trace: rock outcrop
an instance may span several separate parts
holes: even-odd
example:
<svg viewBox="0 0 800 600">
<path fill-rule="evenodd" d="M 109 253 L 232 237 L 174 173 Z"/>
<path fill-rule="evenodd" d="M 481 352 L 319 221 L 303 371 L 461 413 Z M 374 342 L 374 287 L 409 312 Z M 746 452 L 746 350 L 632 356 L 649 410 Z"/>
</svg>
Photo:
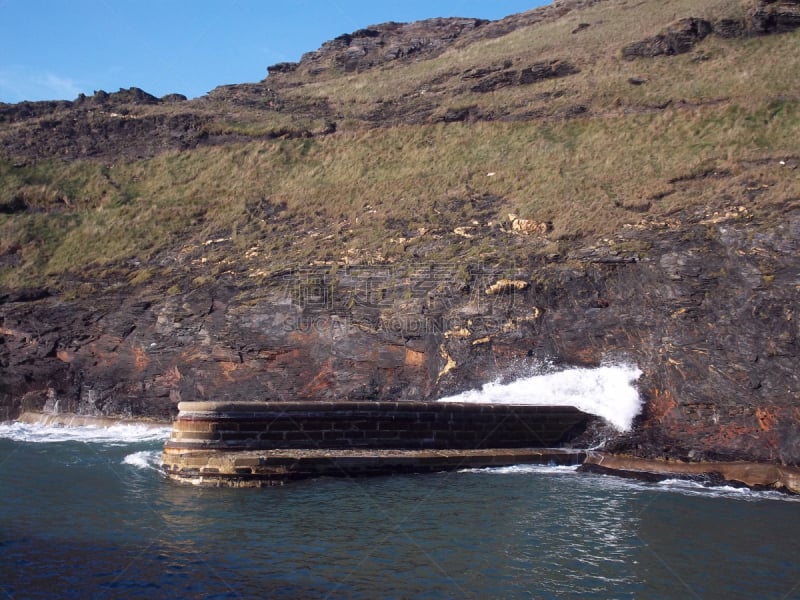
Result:
<svg viewBox="0 0 800 600">
<path fill-rule="evenodd" d="M 661 460 L 650 460 L 621 455 L 611 455 L 600 453 L 590 453 L 586 460 L 580 467 L 580 471 L 659 481 L 670 479 L 688 479 L 714 485 L 721 484 L 743 486 L 759 489 L 770 489 L 800 494 L 800 469 L 772 464 L 740 462 L 692 462 Z"/>
<path fill-rule="evenodd" d="M 751 33 L 756 34 L 787 33 L 800 27 L 800 0 L 760 0 L 748 13 L 748 19 L 747 28 Z"/>
<path fill-rule="evenodd" d="M 317 51 L 305 54 L 297 67 L 307 70 L 309 75 L 316 76 L 328 72 L 355 72 L 373 68 L 392 61 L 415 59 L 434 56 L 441 53 L 457 39 L 467 33 L 489 22 L 481 19 L 437 18 L 407 24 L 391 22 L 358 30 L 350 34 L 344 34 L 326 43 Z M 294 67 L 288 68 L 285 64 L 276 68 L 270 67 L 271 74 L 297 69 Z"/>
<path fill-rule="evenodd" d="M 637 58 L 651 58 L 657 56 L 668 56 L 688 53 L 700 42 L 713 33 L 724 38 L 733 38 L 743 36 L 755 36 L 790 32 L 800 27 L 800 2 L 796 0 L 759 0 L 749 9 L 745 19 L 723 18 L 712 23 L 705 19 L 695 17 L 678 20 L 656 35 L 627 46 L 622 51 L 623 58 L 630 60 Z"/>
<path fill-rule="evenodd" d="M 551 79 L 564 77 L 578 73 L 579 69 L 567 61 L 554 60 L 554 61 L 536 63 L 526 68 L 519 70 L 504 68 L 498 72 L 482 76 L 486 70 L 475 72 L 470 72 L 464 75 L 464 79 L 474 79 L 480 77 L 479 82 L 471 86 L 470 91 L 481 93 L 491 92 L 505 87 L 531 84 Z"/>
<path fill-rule="evenodd" d="M 168 151 L 196 147 L 207 135 L 203 126 L 208 119 L 197 112 L 174 110 L 187 100 L 181 94 L 171 94 L 159 99 L 138 88 L 130 88 L 111 93 L 100 90 L 91 96 L 80 95 L 75 101 L 41 102 L 25 102 L 18 104 L 0 104 L 0 124 L 8 124 L 0 137 L 0 158 L 7 157 L 19 161 L 54 159 L 69 160 L 95 158 L 114 160 L 144 158 Z M 160 106 L 170 106 L 169 112 L 157 112 Z"/>
<path fill-rule="evenodd" d="M 667 56 L 681 54 L 691 51 L 696 44 L 712 33 L 713 29 L 711 23 L 703 19 L 695 18 L 687 18 L 670 25 L 667 29 L 653 37 L 641 41 L 623 48 L 622 53 L 625 60 L 632 60 L 636 58 L 648 58 L 663 55 Z"/>
</svg>

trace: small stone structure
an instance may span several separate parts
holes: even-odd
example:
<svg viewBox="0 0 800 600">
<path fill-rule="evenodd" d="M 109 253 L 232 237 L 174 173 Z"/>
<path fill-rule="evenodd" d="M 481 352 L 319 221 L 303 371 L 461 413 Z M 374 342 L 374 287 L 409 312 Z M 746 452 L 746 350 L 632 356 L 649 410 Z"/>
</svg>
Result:
<svg viewBox="0 0 800 600">
<path fill-rule="evenodd" d="M 579 464 L 585 457 L 584 453 L 557 449 L 582 433 L 593 417 L 572 407 L 423 402 L 299 402 L 182 402 L 163 456 L 163 468 L 171 479 L 205 485 L 257 486 L 279 483 L 287 480 L 324 475 L 341 476 L 403 472 L 424 472 L 481 466 L 498 466 L 525 463 Z"/>
</svg>

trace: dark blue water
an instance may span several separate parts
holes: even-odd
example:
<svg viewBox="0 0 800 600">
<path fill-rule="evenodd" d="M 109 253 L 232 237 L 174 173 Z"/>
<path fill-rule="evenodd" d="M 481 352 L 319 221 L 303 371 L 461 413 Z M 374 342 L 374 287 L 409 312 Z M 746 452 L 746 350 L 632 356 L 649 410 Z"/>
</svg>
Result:
<svg viewBox="0 0 800 600">
<path fill-rule="evenodd" d="M 751 598 L 800 598 L 800 502 L 778 495 L 727 489 L 707 490 L 679 483 L 655 485 L 581 474 L 562 468 L 523 468 L 348 480 L 323 479 L 266 489 L 205 489 L 182 486 L 164 479 L 157 469 L 159 441 L 43 441 L 0 441 L 0 598 Z"/>
</svg>

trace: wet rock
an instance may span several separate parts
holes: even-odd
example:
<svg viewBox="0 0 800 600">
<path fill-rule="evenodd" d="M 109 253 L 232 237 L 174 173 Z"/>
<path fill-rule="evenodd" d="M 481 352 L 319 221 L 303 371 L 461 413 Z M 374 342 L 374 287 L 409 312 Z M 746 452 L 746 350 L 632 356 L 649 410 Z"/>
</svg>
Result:
<svg viewBox="0 0 800 600">
<path fill-rule="evenodd" d="M 629 456 L 600 453 L 590 453 L 580 470 L 586 472 L 600 473 L 651 481 L 660 481 L 673 478 L 686 479 L 714 485 L 723 484 L 745 486 L 761 489 L 773 489 L 795 493 L 800 493 L 800 469 L 789 467 L 743 462 L 692 461 L 688 462 L 661 460 L 647 460 Z"/>
</svg>

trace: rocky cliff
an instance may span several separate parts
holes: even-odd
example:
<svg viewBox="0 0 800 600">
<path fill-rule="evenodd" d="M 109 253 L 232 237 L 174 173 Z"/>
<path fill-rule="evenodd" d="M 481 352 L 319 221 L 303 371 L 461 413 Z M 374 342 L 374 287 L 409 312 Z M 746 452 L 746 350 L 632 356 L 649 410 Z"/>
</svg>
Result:
<svg viewBox="0 0 800 600">
<path fill-rule="evenodd" d="M 263 82 L 218 88 L 201 99 L 155 98 L 135 89 L 60 102 L 0 106 L 0 152 L 3 156 L 0 261 L 0 418 L 12 418 L 25 410 L 168 419 L 180 400 L 406 400 L 435 398 L 501 378 L 512 379 L 544 364 L 593 366 L 616 361 L 639 365 L 645 408 L 634 429 L 607 442 L 612 451 L 689 460 L 750 460 L 800 465 L 800 314 L 800 191 L 798 187 L 798 89 L 770 72 L 752 84 L 764 93 L 748 101 L 737 90 L 762 58 L 797 47 L 797 1 L 684 3 L 674 11 L 609 0 L 564 2 L 495 22 L 455 18 L 373 26 L 336 38 L 297 63 L 274 65 Z M 644 26 L 622 34 L 629 13 Z M 379 179 L 383 164 L 403 181 Z M 201 179 L 219 161 L 227 171 Z"/>
<path fill-rule="evenodd" d="M 423 399 L 468 389 L 500 377 L 515 378 L 532 366 L 554 360 L 563 365 L 596 365 L 613 360 L 637 364 L 645 371 L 639 383 L 647 406 L 635 431 L 614 441 L 615 448 L 654 457 L 662 455 L 692 459 L 752 459 L 793 464 L 800 463 L 797 394 L 799 264 L 800 216 L 795 207 L 778 227 L 764 229 L 761 221 L 739 211 L 634 230 L 600 245 L 578 246 L 559 259 L 538 257 L 515 274 L 527 289 L 485 294 L 501 275 L 488 267 L 474 272 L 467 287 L 439 265 L 426 265 L 406 276 L 389 267 L 357 266 L 338 270 L 313 268 L 283 273 L 264 285 L 242 285 L 233 278 L 166 298 L 158 288 L 93 295 L 91 301 L 66 301 L 41 290 L 4 296 L 2 339 L 6 417 L 23 410 L 66 411 L 82 414 L 170 417 L 181 399 Z"/>
</svg>

